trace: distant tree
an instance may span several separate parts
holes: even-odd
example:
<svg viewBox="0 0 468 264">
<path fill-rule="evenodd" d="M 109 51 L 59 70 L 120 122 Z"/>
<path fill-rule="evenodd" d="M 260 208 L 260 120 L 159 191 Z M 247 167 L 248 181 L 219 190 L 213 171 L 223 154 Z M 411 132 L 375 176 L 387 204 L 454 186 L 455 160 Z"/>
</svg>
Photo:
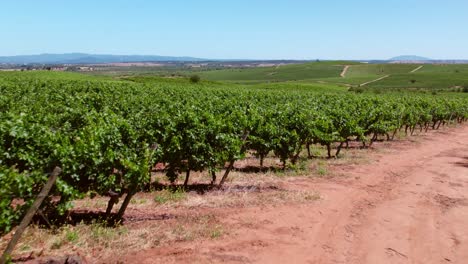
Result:
<svg viewBox="0 0 468 264">
<path fill-rule="evenodd" d="M 352 90 L 356 93 L 363 93 L 364 92 L 364 88 L 363 88 L 359 86 L 357 87 L 356 87 Z"/>
<path fill-rule="evenodd" d="M 190 82 L 194 83 L 198 83 L 201 79 L 200 76 L 195 74 L 195 75 L 190 76 Z"/>
</svg>

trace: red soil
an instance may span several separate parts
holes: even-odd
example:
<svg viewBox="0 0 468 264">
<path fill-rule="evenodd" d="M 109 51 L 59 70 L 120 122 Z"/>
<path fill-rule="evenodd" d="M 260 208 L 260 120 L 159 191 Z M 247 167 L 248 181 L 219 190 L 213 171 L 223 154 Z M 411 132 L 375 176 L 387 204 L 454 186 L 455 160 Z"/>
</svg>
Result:
<svg viewBox="0 0 468 264">
<path fill-rule="evenodd" d="M 286 188 L 290 189 L 319 191 L 321 198 L 318 202 L 243 208 L 220 208 L 215 210 L 230 233 L 216 240 L 202 240 L 176 243 L 171 245 L 138 252 L 109 262 L 122 261 L 126 263 L 352 263 L 468 263 L 468 126 L 461 127 L 432 132 L 418 138 L 417 144 L 406 140 L 392 143 L 384 153 L 375 153 L 376 159 L 367 165 L 336 166 L 333 171 L 347 176 L 328 179 L 300 179 L 286 183 Z"/>
</svg>

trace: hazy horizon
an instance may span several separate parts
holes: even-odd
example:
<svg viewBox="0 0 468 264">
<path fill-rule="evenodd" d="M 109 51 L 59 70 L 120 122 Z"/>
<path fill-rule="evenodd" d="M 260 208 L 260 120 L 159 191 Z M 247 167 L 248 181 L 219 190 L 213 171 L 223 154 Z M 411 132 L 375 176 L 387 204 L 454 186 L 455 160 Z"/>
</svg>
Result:
<svg viewBox="0 0 468 264">
<path fill-rule="evenodd" d="M 248 60 L 256 61 L 256 60 L 260 61 L 265 60 L 265 61 L 272 60 L 270 61 L 282 60 L 289 61 L 287 60 L 295 61 L 293 60 L 302 61 L 313 61 L 318 59 L 291 59 L 287 58 L 273 59 L 261 59 L 239 58 L 226 59 L 222 58 L 201 58 L 188 55 L 176 55 L 154 54 L 132 54 L 128 53 L 118 54 L 113 54 L 107 53 L 97 54 L 81 52 L 52 53 L 46 52 L 44 53 L 33 54 L 7 55 L 0 55 L 1 58 L 8 57 L 21 57 L 46 56 L 48 55 L 53 56 L 72 55 L 76 55 L 80 54 L 90 56 L 110 56 L 147 57 L 160 57 L 183 58 L 190 58 L 209 61 L 211 60 L 216 61 L 230 61 L 228 60 L 237 61 L 250 61 Z M 384 61 L 396 58 L 403 57 L 418 57 L 422 60 L 464 60 L 462 59 L 437 59 L 411 54 L 405 54 L 387 58 L 363 59 L 330 59 L 324 58 L 319 60 L 328 61 L 339 61 L 343 60 L 356 61 L 368 61 L 373 60 L 377 61 L 381 60 Z"/>
<path fill-rule="evenodd" d="M 73 3 L 65 3 L 61 1 L 48 0 L 44 1 L 20 1 L 3 3 L 3 12 L 0 21 L 3 37 L 0 43 L 0 56 L 76 53 L 126 55 L 154 55 L 211 59 L 294 60 L 383 60 L 402 55 L 415 55 L 438 60 L 467 60 L 468 30 L 465 26 L 468 22 L 468 17 L 464 14 L 468 7 L 468 2 L 459 0 L 449 2 L 413 0 L 406 1 L 376 2 L 371 0 L 314 2 L 308 1 L 288 1 L 274 2 L 261 0 L 228 2 L 212 1 L 201 1 L 186 3 L 179 1 L 164 2 L 160 1 L 95 1 L 86 0 Z"/>
</svg>

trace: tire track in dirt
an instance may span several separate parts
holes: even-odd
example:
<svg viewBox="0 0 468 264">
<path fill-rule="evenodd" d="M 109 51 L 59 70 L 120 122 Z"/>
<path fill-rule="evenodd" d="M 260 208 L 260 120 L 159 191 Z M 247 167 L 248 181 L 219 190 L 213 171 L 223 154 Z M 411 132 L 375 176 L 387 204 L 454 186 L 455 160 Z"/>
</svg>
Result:
<svg viewBox="0 0 468 264">
<path fill-rule="evenodd" d="M 418 71 L 424 67 L 424 65 L 422 65 L 418 67 L 411 71 L 410 72 L 410 73 L 414 73 Z"/>
<path fill-rule="evenodd" d="M 346 77 L 346 74 L 348 70 L 350 67 L 349 65 L 346 65 L 343 69 L 341 73 L 340 74 L 341 77 L 344 78 Z"/>
<path fill-rule="evenodd" d="M 223 208 L 218 209 L 229 234 L 221 239 L 183 242 L 169 246 L 138 252 L 120 259 L 126 263 L 312 263 L 465 263 L 468 258 L 468 230 L 466 222 L 468 216 L 468 126 L 459 127 L 432 132 L 418 138 L 417 143 L 406 141 L 394 142 L 384 154 L 376 153 L 376 160 L 367 165 L 346 166 L 345 177 L 337 177 L 330 179 L 299 179 L 286 182 L 285 187 L 291 190 L 314 190 L 320 193 L 321 199 L 315 202 L 285 205 L 229 209 Z"/>
<path fill-rule="evenodd" d="M 387 75 L 383 76 L 374 80 L 373 80 L 360 84 L 360 86 L 365 86 L 372 83 L 380 81 L 389 77 L 390 77 L 390 75 Z"/>
</svg>

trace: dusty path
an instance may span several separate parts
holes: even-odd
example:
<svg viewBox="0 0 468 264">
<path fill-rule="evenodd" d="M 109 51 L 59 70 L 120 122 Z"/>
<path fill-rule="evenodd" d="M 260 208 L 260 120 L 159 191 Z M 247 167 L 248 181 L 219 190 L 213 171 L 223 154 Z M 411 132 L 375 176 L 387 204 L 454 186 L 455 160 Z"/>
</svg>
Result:
<svg viewBox="0 0 468 264">
<path fill-rule="evenodd" d="M 468 125 L 416 136 L 416 142 L 404 141 L 393 142 L 385 151 L 373 151 L 372 155 L 375 159 L 367 165 L 336 166 L 335 172 L 344 176 L 330 179 L 299 179 L 288 182 L 286 188 L 301 190 L 317 190 L 322 198 L 315 202 L 250 208 L 220 209 L 224 224 L 230 229 L 229 234 L 220 239 L 177 243 L 171 246 L 139 252 L 120 260 L 128 263 L 363 263 L 468 263 Z"/>
<path fill-rule="evenodd" d="M 342 78 L 345 78 L 347 72 L 350 66 L 348 65 L 346 65 L 343 69 L 343 70 L 340 75 Z"/>
<path fill-rule="evenodd" d="M 424 67 L 423 65 L 420 66 L 411 71 L 410 73 L 414 73 L 418 71 Z"/>
<path fill-rule="evenodd" d="M 376 82 L 387 78 L 391 76 L 389 75 L 385 75 L 385 76 L 378 78 L 374 80 L 373 80 L 360 84 L 360 86 L 363 86 Z"/>
</svg>

